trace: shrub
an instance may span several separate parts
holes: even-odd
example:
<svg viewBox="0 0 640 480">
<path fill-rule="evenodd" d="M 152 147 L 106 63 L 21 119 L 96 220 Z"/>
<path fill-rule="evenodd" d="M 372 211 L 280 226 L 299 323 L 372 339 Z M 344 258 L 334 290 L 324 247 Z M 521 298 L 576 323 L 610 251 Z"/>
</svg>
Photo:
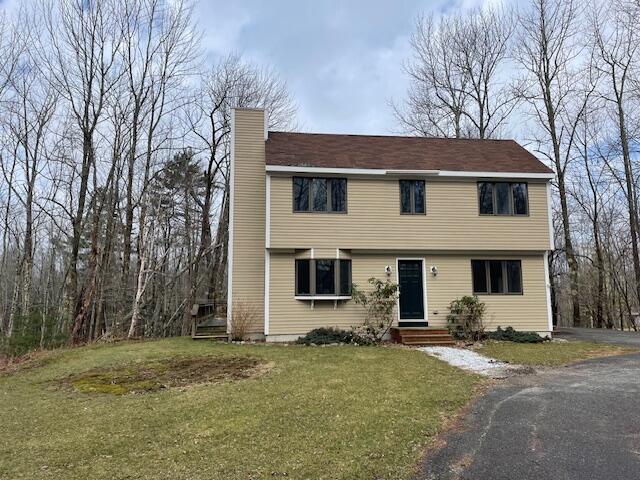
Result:
<svg viewBox="0 0 640 480">
<path fill-rule="evenodd" d="M 493 340 L 508 341 L 519 343 L 540 343 L 545 341 L 546 339 L 533 332 L 529 332 L 517 331 L 510 326 L 503 329 L 499 326 L 495 332 L 489 332 L 487 337 Z"/>
<path fill-rule="evenodd" d="M 447 316 L 448 328 L 450 332 L 455 338 L 466 339 L 476 341 L 482 339 L 484 335 L 483 317 L 485 310 L 485 304 L 479 300 L 477 296 L 464 296 L 455 300 L 450 303 L 450 314 Z"/>
<path fill-rule="evenodd" d="M 353 336 L 354 336 L 352 332 L 333 328 L 327 328 L 323 327 L 312 330 L 304 336 L 297 339 L 295 343 L 300 344 L 309 345 L 313 344 L 317 345 L 341 343 L 352 343 Z"/>
<path fill-rule="evenodd" d="M 389 281 L 383 281 L 372 276 L 368 281 L 373 289 L 365 293 L 357 288 L 355 284 L 352 287 L 352 297 L 355 302 L 363 306 L 366 312 L 364 325 L 353 327 L 354 334 L 363 341 L 375 344 L 380 343 L 392 325 L 393 319 L 393 312 L 398 296 L 398 285 Z"/>
<path fill-rule="evenodd" d="M 246 339 L 250 328 L 257 318 L 256 309 L 254 306 L 242 301 L 233 301 L 231 318 L 229 324 L 231 340 L 238 341 L 242 341 Z"/>
</svg>

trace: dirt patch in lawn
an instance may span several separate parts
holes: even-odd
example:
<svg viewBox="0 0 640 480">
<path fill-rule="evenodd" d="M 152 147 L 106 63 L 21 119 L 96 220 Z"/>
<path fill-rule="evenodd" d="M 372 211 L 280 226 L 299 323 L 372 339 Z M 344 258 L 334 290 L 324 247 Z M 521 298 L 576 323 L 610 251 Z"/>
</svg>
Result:
<svg viewBox="0 0 640 480">
<path fill-rule="evenodd" d="M 631 347 L 617 346 L 609 344 L 606 346 L 608 347 L 598 350 L 587 351 L 585 355 L 587 359 L 604 357 L 611 356 L 625 355 L 630 354 L 637 353 L 639 349 Z"/>
<path fill-rule="evenodd" d="M 243 356 L 172 358 L 160 361 L 132 364 L 120 367 L 95 369 L 65 378 L 61 383 L 78 391 L 86 393 L 100 393 L 118 395 L 122 395 L 130 393 L 148 393 L 171 387 L 185 387 L 195 385 L 245 379 L 263 374 L 268 370 L 268 366 L 258 359 Z"/>
<path fill-rule="evenodd" d="M 0 354 L 0 376 L 13 374 L 17 372 L 39 367 L 45 365 L 57 356 L 58 352 L 54 351 L 41 350 L 32 352 L 19 356 L 13 357 L 2 354 Z"/>
</svg>

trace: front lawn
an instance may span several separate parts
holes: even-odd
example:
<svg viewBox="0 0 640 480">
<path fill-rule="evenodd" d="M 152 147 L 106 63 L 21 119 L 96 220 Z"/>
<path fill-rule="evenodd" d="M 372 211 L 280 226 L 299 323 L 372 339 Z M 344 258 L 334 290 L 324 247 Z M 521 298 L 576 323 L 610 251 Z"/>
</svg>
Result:
<svg viewBox="0 0 640 480">
<path fill-rule="evenodd" d="M 135 342 L 87 347 L 56 353 L 40 365 L 0 375 L 0 478 L 55 479 L 241 479 L 284 478 L 335 479 L 410 478 L 425 446 L 471 398 L 478 379 L 418 351 L 400 348 L 339 346 L 319 347 L 256 345 L 226 345 L 180 338 L 159 341 Z M 177 380 L 163 373 L 172 382 L 132 383 L 134 393 L 116 395 L 124 390 L 105 388 L 111 380 L 136 372 L 130 381 L 149 381 L 150 374 L 168 363 L 160 361 L 178 357 L 172 364 L 186 368 L 183 361 L 195 356 L 252 358 L 243 368 L 252 368 L 257 361 L 256 373 L 231 376 L 210 376 L 212 383 L 185 385 L 185 373 Z"/>
<path fill-rule="evenodd" d="M 561 342 L 548 342 L 532 344 L 497 341 L 490 341 L 476 351 L 482 354 L 499 360 L 526 365 L 557 366 L 595 357 L 629 353 L 639 351 L 632 348 L 606 344 L 579 341 Z"/>
</svg>

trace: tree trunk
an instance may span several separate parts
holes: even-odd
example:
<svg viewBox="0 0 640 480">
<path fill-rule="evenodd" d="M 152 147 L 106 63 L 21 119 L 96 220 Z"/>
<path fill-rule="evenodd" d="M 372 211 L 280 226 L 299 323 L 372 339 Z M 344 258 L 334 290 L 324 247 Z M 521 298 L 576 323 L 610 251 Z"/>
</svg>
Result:
<svg viewBox="0 0 640 480">
<path fill-rule="evenodd" d="M 26 200 L 26 213 L 25 234 L 23 256 L 23 265 L 21 274 L 22 278 L 22 304 L 21 309 L 22 315 L 28 315 L 31 309 L 31 293 L 32 283 L 33 261 L 33 221 L 32 210 L 33 198 L 32 187 L 30 184 Z"/>
<path fill-rule="evenodd" d="M 8 338 L 12 336 L 16 321 L 19 313 L 18 311 L 20 288 L 20 283 L 21 273 L 23 262 L 19 261 L 15 277 L 9 317 L 9 320 L 5 334 Z"/>
<path fill-rule="evenodd" d="M 141 308 L 144 289 L 146 284 L 145 280 L 146 258 L 144 251 L 139 251 L 140 259 L 140 264 L 137 277 L 135 297 L 133 305 L 131 321 L 127 337 L 130 339 L 138 336 L 138 331 L 141 318 Z"/>
<path fill-rule="evenodd" d="M 78 194 L 78 199 L 77 210 L 72 222 L 72 228 L 71 251 L 69 259 L 68 270 L 65 288 L 65 300 L 64 305 L 66 312 L 67 318 L 74 321 L 74 330 L 76 329 L 75 325 L 77 308 L 82 302 L 78 302 L 77 290 L 78 284 L 77 266 L 79 255 L 82 232 L 82 227 L 89 179 L 90 169 L 94 162 L 92 131 L 85 130 L 83 134 L 83 161 L 80 178 L 80 186 Z"/>
<path fill-rule="evenodd" d="M 632 249 L 632 255 L 634 270 L 635 283 L 636 305 L 640 302 L 640 253 L 638 247 L 638 222 L 634 174 L 631 161 L 627 131 L 624 111 L 621 96 L 620 96 L 617 103 L 618 107 L 618 116 L 621 146 L 622 148 L 627 194 L 627 198 L 629 221 Z"/>
<path fill-rule="evenodd" d="M 214 259 L 213 264 L 210 270 L 211 276 L 211 282 L 210 280 L 211 289 L 209 297 L 214 298 L 216 303 L 226 300 L 226 285 L 225 281 L 227 277 L 227 258 L 228 232 L 228 220 L 229 216 L 228 205 L 228 199 L 229 191 L 227 185 L 224 190 L 215 243 L 214 248 Z"/>
</svg>

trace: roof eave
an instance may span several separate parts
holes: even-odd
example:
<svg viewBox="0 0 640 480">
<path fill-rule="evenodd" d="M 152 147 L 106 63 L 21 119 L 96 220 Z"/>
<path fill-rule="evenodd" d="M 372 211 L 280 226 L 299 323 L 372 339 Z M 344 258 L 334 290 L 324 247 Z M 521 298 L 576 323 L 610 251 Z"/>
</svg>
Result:
<svg viewBox="0 0 640 480">
<path fill-rule="evenodd" d="M 292 173 L 323 175 L 364 175 L 387 176 L 399 176 L 403 175 L 433 177 L 489 178 L 510 178 L 531 179 L 550 180 L 555 178 L 555 174 L 551 172 L 507 172 L 473 171 L 431 170 L 377 169 L 357 168 L 345 168 L 305 166 L 295 166 L 273 165 L 267 164 L 266 171 L 270 173 Z"/>
</svg>

